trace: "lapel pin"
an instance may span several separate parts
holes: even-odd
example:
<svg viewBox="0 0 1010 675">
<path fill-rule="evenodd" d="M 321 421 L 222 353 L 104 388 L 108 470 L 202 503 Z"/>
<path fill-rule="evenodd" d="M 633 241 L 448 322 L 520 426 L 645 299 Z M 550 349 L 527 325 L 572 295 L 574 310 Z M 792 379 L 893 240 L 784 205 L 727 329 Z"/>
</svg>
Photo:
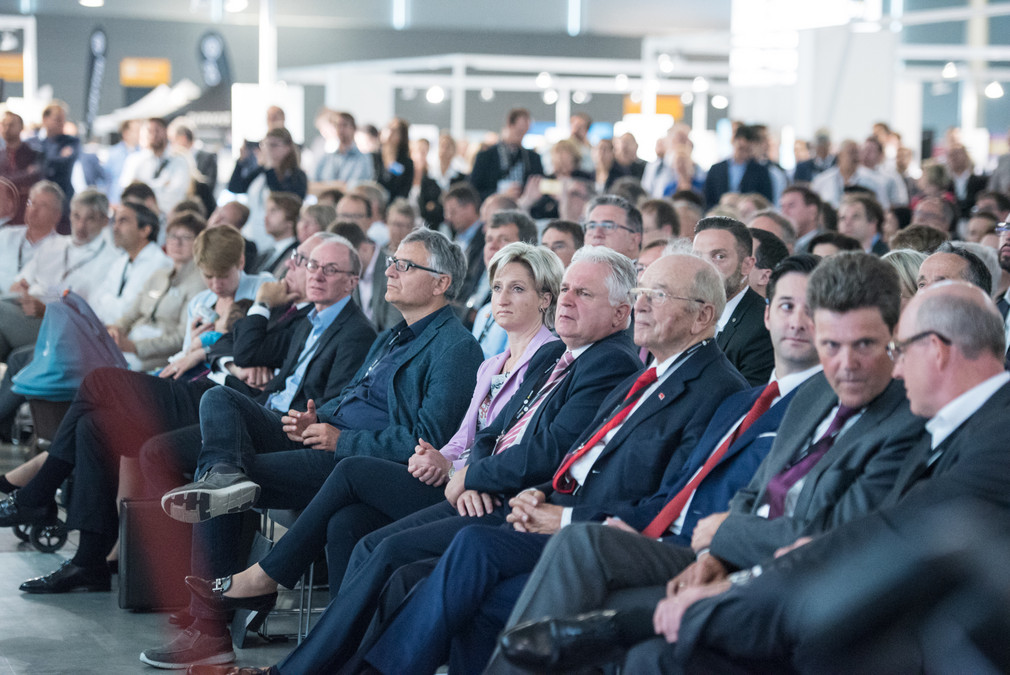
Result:
<svg viewBox="0 0 1010 675">
<path fill-rule="evenodd" d="M 661 400 L 661 401 L 665 399 L 665 394 L 662 392 L 661 391 L 658 395 L 659 400 Z"/>
</svg>

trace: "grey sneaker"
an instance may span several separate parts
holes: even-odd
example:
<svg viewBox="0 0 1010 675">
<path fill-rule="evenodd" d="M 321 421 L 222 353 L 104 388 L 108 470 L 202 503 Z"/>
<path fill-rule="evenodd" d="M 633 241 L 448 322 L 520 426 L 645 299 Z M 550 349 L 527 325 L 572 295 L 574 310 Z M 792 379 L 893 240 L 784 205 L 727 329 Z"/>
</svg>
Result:
<svg viewBox="0 0 1010 675">
<path fill-rule="evenodd" d="M 191 628 L 187 628 L 169 644 L 161 648 L 149 649 L 140 654 L 140 661 L 157 668 L 168 669 L 182 669 L 192 665 L 210 665 L 232 663 L 235 659 L 230 637 L 226 634 L 220 637 L 211 637 Z"/>
<path fill-rule="evenodd" d="M 162 497 L 161 504 L 164 511 L 171 517 L 179 521 L 190 523 L 202 522 L 222 515 L 242 512 L 252 508 L 258 499 L 260 492 L 260 486 L 241 473 L 219 473 L 210 471 L 197 481 L 169 491 Z"/>
</svg>

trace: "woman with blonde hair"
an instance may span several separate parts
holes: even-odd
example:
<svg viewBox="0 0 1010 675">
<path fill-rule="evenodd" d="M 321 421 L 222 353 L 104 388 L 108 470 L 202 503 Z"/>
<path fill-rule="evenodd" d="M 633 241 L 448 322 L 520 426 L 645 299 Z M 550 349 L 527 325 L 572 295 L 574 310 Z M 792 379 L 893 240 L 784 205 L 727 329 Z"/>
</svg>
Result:
<svg viewBox="0 0 1010 675">
<path fill-rule="evenodd" d="M 492 259 L 489 266 L 495 320 L 508 331 L 509 347 L 502 353 L 486 360 L 479 369 L 473 399 L 458 431 L 446 445 L 438 450 L 421 438 L 407 466 L 375 457 L 350 457 L 342 459 L 291 529 L 262 561 L 228 578 L 214 582 L 190 577 L 186 581 L 194 592 L 222 611 L 237 608 L 267 610 L 275 601 L 278 584 L 291 588 L 325 545 L 331 583 L 336 584 L 343 578 L 354 542 L 374 530 L 414 512 L 445 500 L 443 486 L 456 471 L 463 470 L 477 433 L 490 424 L 517 390 L 525 375 L 540 377 L 551 371 L 566 348 L 550 331 L 564 271 L 555 253 L 543 248 L 519 242 L 504 247 Z M 490 508 L 474 490 L 467 508 Z M 526 371 L 536 353 L 536 371 Z"/>
<path fill-rule="evenodd" d="M 901 294 L 901 308 L 902 311 L 918 290 L 917 280 L 919 268 L 927 256 L 923 253 L 912 249 L 896 249 L 890 251 L 881 258 L 892 265 L 898 273 L 899 283 Z"/>
</svg>

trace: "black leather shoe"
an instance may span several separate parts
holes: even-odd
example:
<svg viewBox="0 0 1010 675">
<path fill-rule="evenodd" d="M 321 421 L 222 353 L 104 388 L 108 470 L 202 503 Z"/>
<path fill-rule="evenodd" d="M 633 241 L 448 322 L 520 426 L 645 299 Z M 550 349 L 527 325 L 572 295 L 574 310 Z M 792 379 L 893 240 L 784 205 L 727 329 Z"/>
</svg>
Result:
<svg viewBox="0 0 1010 675">
<path fill-rule="evenodd" d="M 24 524 L 29 525 L 41 521 L 57 517 L 57 508 L 55 502 L 42 506 L 22 506 L 17 503 L 17 490 L 7 498 L 0 501 L 0 527 L 14 526 Z"/>
<path fill-rule="evenodd" d="M 549 618 L 522 623 L 507 631 L 500 637 L 500 645 L 505 658 L 516 665 L 535 670 L 554 669 L 567 670 L 606 663 L 621 655 L 626 648 L 627 644 L 618 620 L 618 613 L 613 610 L 601 610 L 566 618 Z"/>
<path fill-rule="evenodd" d="M 229 576 L 210 581 L 194 576 L 186 576 L 185 582 L 189 589 L 210 607 L 221 613 L 225 613 L 239 609 L 244 609 L 256 612 L 269 612 L 277 602 L 277 591 L 268 594 L 239 598 L 224 595 L 231 587 L 233 577 Z"/>
<path fill-rule="evenodd" d="M 106 565 L 86 568 L 77 566 L 68 560 L 55 571 L 47 575 L 25 581 L 20 587 L 21 591 L 34 594 L 49 594 L 62 593 L 79 590 L 94 591 L 111 591 L 111 578 Z"/>
</svg>

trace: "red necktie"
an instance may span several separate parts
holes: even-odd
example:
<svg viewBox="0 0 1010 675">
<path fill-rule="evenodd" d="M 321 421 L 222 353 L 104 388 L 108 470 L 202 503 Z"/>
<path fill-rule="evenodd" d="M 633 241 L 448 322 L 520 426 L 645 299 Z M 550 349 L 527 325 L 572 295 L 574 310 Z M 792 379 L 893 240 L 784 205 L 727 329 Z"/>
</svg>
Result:
<svg viewBox="0 0 1010 675">
<path fill-rule="evenodd" d="M 568 453 L 554 477 L 553 486 L 556 491 L 564 493 L 569 493 L 573 492 L 577 484 L 569 474 L 572 465 L 596 445 L 614 428 L 620 425 L 628 415 L 642 393 L 646 389 L 657 381 L 656 367 L 651 367 L 642 373 L 633 384 L 622 405 L 589 439 L 575 450 Z"/>
<path fill-rule="evenodd" d="M 664 507 L 642 532 L 647 537 L 661 537 L 679 517 L 684 507 L 701 482 L 719 462 L 737 439 L 760 417 L 770 408 L 772 403 L 779 395 L 778 381 L 772 381 L 762 392 L 752 407 L 737 427 L 711 455 L 696 474 Z"/>
</svg>

